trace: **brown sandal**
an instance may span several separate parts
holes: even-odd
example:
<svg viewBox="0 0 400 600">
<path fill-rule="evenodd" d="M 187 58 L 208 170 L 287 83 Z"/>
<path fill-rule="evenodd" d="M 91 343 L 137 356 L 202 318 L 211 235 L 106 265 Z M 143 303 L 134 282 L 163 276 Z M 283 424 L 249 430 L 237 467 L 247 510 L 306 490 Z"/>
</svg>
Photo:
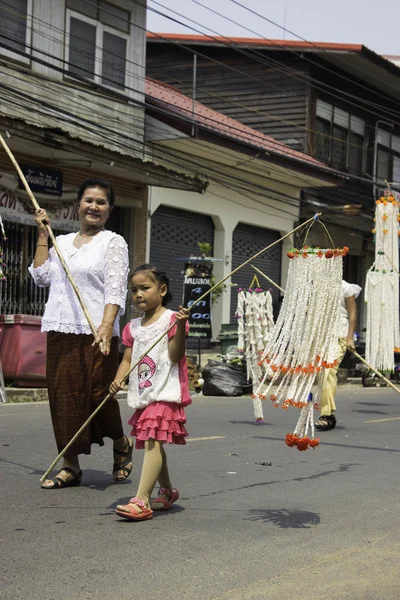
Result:
<svg viewBox="0 0 400 600">
<path fill-rule="evenodd" d="M 49 487 L 42 484 L 41 487 L 43 489 L 48 489 L 50 490 L 55 489 L 59 489 L 69 487 L 75 487 L 80 485 L 82 478 L 82 471 L 77 472 L 72 469 L 68 467 L 63 467 L 57 474 L 54 479 L 49 480 L 53 482 L 53 486 Z M 62 471 L 64 471 L 74 476 L 71 479 L 64 481 L 62 478 L 58 476 Z"/>
<path fill-rule="evenodd" d="M 113 478 L 115 482 L 121 482 L 125 480 L 130 474 L 132 470 L 133 465 L 132 463 L 133 443 L 131 439 L 125 436 L 129 447 L 127 451 L 123 451 L 114 449 L 113 451 L 114 457 L 113 474 Z M 125 457 L 119 464 L 115 460 L 115 455 Z M 117 475 L 119 471 L 123 471 L 125 473 L 122 477 Z"/>
</svg>

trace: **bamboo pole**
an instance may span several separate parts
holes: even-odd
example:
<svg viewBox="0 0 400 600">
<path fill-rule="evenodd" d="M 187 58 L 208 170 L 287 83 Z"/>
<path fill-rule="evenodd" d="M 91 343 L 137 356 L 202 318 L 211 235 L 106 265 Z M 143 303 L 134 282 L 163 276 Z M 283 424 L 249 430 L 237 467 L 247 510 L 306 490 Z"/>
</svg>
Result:
<svg viewBox="0 0 400 600">
<path fill-rule="evenodd" d="M 242 268 L 256 258 L 294 233 L 319 217 L 322 213 L 317 213 L 316 215 L 289 232 L 279 239 L 260 251 L 244 262 L 213 286 L 193 303 L 189 309 L 190 310 L 199 303 L 214 290 Z M 42 484 L 49 474 L 71 446 L 105 404 L 114 394 L 109 393 L 85 422 L 51 464 L 40 480 Z M 175 326 L 175 323 L 169 327 L 167 331 L 158 338 L 154 342 L 140 357 L 136 362 L 122 378 L 121 383 L 125 382 L 129 376 L 142 360 Z"/>
<path fill-rule="evenodd" d="M 45 225 L 52 243 L 68 279 L 76 295 L 88 322 L 95 339 L 97 335 L 97 331 L 95 326 L 89 313 L 83 298 L 77 286 L 61 252 L 53 232 L 50 225 L 47 223 Z M 40 207 L 18 163 L 3 137 L 0 133 L 0 141 L 14 166 L 15 167 L 32 203 L 36 210 L 40 210 Z"/>
<path fill-rule="evenodd" d="M 282 288 L 259 269 L 252 264 L 252 268 L 265 278 L 268 281 L 284 294 L 285 292 L 286 291 Z"/>
<path fill-rule="evenodd" d="M 350 348 L 348 349 L 363 363 L 372 371 L 377 375 L 383 380 L 398 393 L 400 394 L 400 389 L 396 386 L 386 377 L 380 372 L 373 367 L 355 351 Z"/>
</svg>

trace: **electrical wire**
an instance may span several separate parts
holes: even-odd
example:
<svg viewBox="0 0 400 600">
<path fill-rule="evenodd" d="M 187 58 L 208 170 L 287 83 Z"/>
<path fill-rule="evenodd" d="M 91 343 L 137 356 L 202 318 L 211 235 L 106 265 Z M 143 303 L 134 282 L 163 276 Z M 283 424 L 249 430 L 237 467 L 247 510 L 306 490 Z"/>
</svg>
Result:
<svg viewBox="0 0 400 600">
<path fill-rule="evenodd" d="M 281 71 L 304 83 L 311 82 L 312 87 L 325 92 L 334 97 L 341 99 L 336 93 L 331 93 L 329 90 L 337 91 L 337 88 L 314 78 L 307 74 L 304 75 L 299 71 L 269 57 L 257 50 L 237 42 L 237 41 L 193 20 L 186 16 L 154 0 L 149 0 L 154 4 L 158 5 L 171 12 L 178 15 L 195 24 L 204 27 L 220 37 L 216 38 L 196 29 L 184 24 L 188 28 L 192 29 L 207 39 L 220 43 L 225 40 L 224 45 L 244 55 L 254 59 L 261 63 L 269 65 L 279 65 Z M 325 65 L 321 65 L 310 59 L 305 55 L 295 51 L 288 45 L 279 44 L 274 40 L 269 39 L 222 14 L 196 0 L 190 0 L 194 3 L 240 27 L 258 36 L 259 39 L 263 39 L 282 50 L 286 50 L 301 60 L 320 67 L 330 73 L 345 79 L 353 84 L 359 85 L 370 92 L 370 88 L 336 72 Z M 341 93 L 351 98 L 358 100 L 358 103 L 347 101 L 355 106 L 363 108 L 363 104 L 371 104 L 367 100 L 343 91 Z M 387 106 L 378 105 L 377 106 L 395 114 L 397 113 L 386 107 Z M 386 95 L 378 94 L 387 99 Z M 367 111 L 375 115 L 378 113 Z M 269 82 L 264 83 L 273 86 Z M 400 103 L 393 99 L 393 102 Z M 381 78 L 380 81 L 386 83 Z M 282 90 L 276 86 L 275 88 Z"/>
<path fill-rule="evenodd" d="M 307 130 L 313 131 L 308 128 L 306 128 L 295 123 L 292 123 L 279 118 L 274 115 L 269 114 L 267 113 L 263 113 L 260 111 L 255 111 L 253 108 L 253 111 L 268 117 L 268 118 L 281 122 L 288 124 L 294 127 L 296 127 Z M 223 65 L 228 68 L 232 68 L 227 65 L 224 63 L 219 62 L 221 61 L 217 61 L 199 53 L 196 53 L 200 56 L 202 56 L 208 59 Z M 333 136 L 318 131 L 314 131 L 314 133 L 319 136 L 328 137 L 332 139 Z M 182 44 L 177 43 L 177 45 L 182 47 L 193 54 L 193 53 L 196 54 L 192 49 L 188 48 Z M 146 29 L 132 22 L 132 24 L 140 29 L 147 31 Z M 93 3 L 88 0 L 82 0 L 85 2 L 90 5 L 95 6 Z M 167 41 L 172 41 L 157 34 L 153 34 Z M 41 20 L 38 20 L 46 24 L 47 26 L 52 27 L 52 25 Z M 242 75 L 248 75 L 249 74 L 242 71 L 240 71 L 238 72 Z M 260 78 L 255 78 L 258 80 L 268 85 L 268 82 L 258 79 Z M 136 1 L 139 5 L 143 6 L 145 5 L 140 4 L 137 0 Z M 246 107 L 250 110 L 252 110 L 251 107 Z M 108 11 L 105 9 L 106 13 L 111 11 Z M 343 141 L 338 138 L 337 139 L 339 141 Z M 140 79 L 140 77 L 136 76 L 135 77 Z M 131 64 L 136 64 L 137 66 L 137 63 L 133 63 Z M 57 40 L 60 44 L 59 40 Z M 129 61 L 127 62 L 131 62 L 133 61 Z M 151 33 L 153 32 L 148 32 Z M 378 115 L 381 116 L 383 115 Z"/>
<path fill-rule="evenodd" d="M 270 19 L 266 17 L 244 5 L 236 0 L 229 0 L 234 4 L 238 5 L 247 11 L 268 22 L 280 28 L 306 43 L 314 47 L 319 51 L 330 53 L 326 49 L 319 47 L 317 43 L 311 42 L 291 31 L 279 25 Z M 386 81 L 379 77 L 372 75 L 372 77 L 378 81 L 387 85 Z M 352 83 L 355 83 L 352 79 L 340 74 L 340 78 L 341 77 Z M 363 88 L 368 91 L 371 89 L 356 82 L 356 86 L 357 85 Z M 356 70 L 358 70 L 362 73 L 364 72 L 363 68 L 356 66 Z M 389 84 L 394 90 L 399 91 L 399 87 L 394 86 Z M 327 70 L 332 72 L 336 74 L 336 72 L 331 70 L 327 67 L 323 67 Z M 290 50 L 289 46 L 287 49 Z M 386 96 L 380 94 L 384 97 Z"/>
<path fill-rule="evenodd" d="M 341 173 L 345 176 L 347 176 L 349 175 L 345 173 Z M 286 146 L 285 147 L 286 149 Z M 369 184 L 369 181 L 368 182 Z"/>
</svg>

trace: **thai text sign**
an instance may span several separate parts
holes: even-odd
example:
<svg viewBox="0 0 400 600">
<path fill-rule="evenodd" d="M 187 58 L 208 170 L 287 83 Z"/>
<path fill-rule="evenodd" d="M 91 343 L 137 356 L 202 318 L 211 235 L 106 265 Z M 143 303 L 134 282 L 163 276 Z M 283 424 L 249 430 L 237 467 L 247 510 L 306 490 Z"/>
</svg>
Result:
<svg viewBox="0 0 400 600">
<path fill-rule="evenodd" d="M 33 192 L 62 196 L 62 172 L 57 170 L 46 168 L 48 167 L 40 167 L 23 164 L 20 167 L 30 187 Z M 19 189 L 24 189 L 24 185 L 19 178 Z"/>
<path fill-rule="evenodd" d="M 183 302 L 183 306 L 190 308 L 203 294 L 209 290 L 211 286 L 212 263 L 187 263 L 185 266 L 185 272 Z M 189 323 L 190 325 L 189 337 L 206 338 L 211 338 L 212 333 L 211 322 L 211 293 L 209 295 L 194 306 L 190 313 Z"/>
<path fill-rule="evenodd" d="M 30 200 L 21 199 L 14 191 L 9 189 L 0 187 L 0 213 L 3 220 L 29 225 L 35 225 L 35 210 Z M 58 204 L 40 203 L 41 207 L 45 209 L 50 218 L 52 227 L 55 229 L 65 231 L 75 231 L 79 230 L 79 222 L 78 205 L 76 201 L 73 202 L 59 202 Z"/>
</svg>

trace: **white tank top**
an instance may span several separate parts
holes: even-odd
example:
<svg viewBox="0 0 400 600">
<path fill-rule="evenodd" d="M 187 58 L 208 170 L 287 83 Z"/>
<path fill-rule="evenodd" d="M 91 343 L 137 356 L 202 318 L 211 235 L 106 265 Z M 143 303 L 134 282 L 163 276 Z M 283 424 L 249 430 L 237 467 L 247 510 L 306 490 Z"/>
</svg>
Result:
<svg viewBox="0 0 400 600">
<path fill-rule="evenodd" d="M 170 327 L 173 311 L 167 309 L 155 323 L 147 326 L 141 326 L 141 318 L 133 319 L 130 324 L 130 329 L 133 341 L 131 365 L 135 364 L 143 354 L 147 353 L 130 375 L 127 402 L 134 409 L 147 407 L 151 402 L 158 401 L 181 403 L 181 395 L 178 363 L 171 363 L 168 352 L 168 338 L 167 334 L 148 354 L 146 351 L 162 333 L 166 333 Z"/>
</svg>

